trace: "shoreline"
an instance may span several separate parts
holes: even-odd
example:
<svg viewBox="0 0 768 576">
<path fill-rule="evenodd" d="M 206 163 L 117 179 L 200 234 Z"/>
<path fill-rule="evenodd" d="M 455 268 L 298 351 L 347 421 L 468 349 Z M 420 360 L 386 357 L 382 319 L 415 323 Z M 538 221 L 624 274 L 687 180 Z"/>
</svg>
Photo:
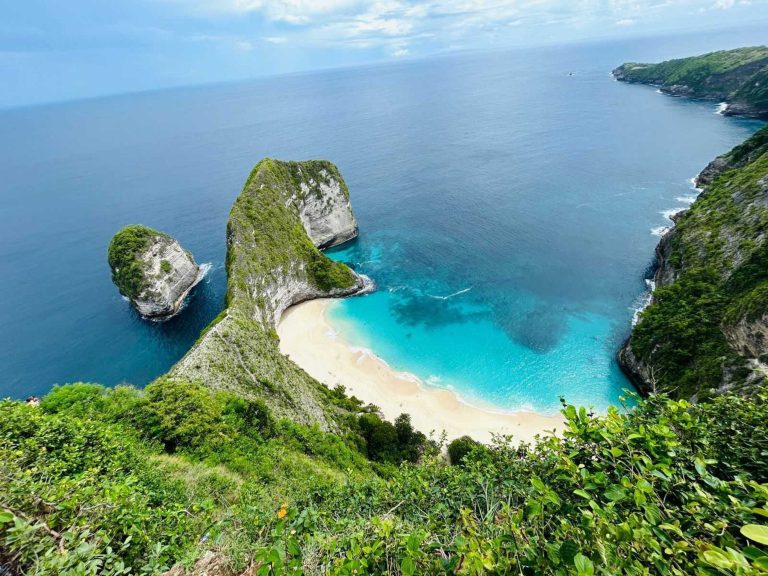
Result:
<svg viewBox="0 0 768 576">
<path fill-rule="evenodd" d="M 444 430 L 449 441 L 467 434 L 480 442 L 491 442 L 493 433 L 513 435 L 515 439 L 530 442 L 538 434 L 562 430 L 564 418 L 559 414 L 551 416 L 529 411 L 505 412 L 482 408 L 466 403 L 453 391 L 429 386 L 412 374 L 395 370 L 373 353 L 347 342 L 327 320 L 327 310 L 335 299 L 317 299 L 295 305 L 285 311 L 277 327 L 281 351 L 310 375 L 328 387 L 340 384 L 345 387 L 348 394 L 379 407 L 385 418 L 391 421 L 402 413 L 410 414 L 414 428 L 426 434 L 435 431 L 437 438 Z"/>
</svg>

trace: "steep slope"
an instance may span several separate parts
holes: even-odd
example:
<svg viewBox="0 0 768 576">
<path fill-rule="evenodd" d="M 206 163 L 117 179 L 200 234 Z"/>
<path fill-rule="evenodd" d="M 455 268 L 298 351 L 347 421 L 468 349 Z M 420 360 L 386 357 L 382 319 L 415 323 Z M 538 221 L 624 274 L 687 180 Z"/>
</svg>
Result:
<svg viewBox="0 0 768 576">
<path fill-rule="evenodd" d="M 748 391 L 765 378 L 768 349 L 768 193 L 768 130 L 767 126 L 729 153 L 713 161 L 699 176 L 698 183 L 705 189 L 691 208 L 679 217 L 673 230 L 663 237 L 657 248 L 658 267 L 653 302 L 643 313 L 629 341 L 619 354 L 621 364 L 643 392 L 655 388 L 684 397 L 702 398 L 732 388 Z"/>
<path fill-rule="evenodd" d="M 715 52 L 699 56 L 667 61 L 657 64 L 626 63 L 614 70 L 613 75 L 620 81 L 647 84 L 658 86 L 663 93 L 673 95 L 718 100 L 728 102 L 724 114 L 768 117 L 768 47 L 761 46 Z"/>
<path fill-rule="evenodd" d="M 244 396 L 263 398 L 277 415 L 305 423 L 317 423 L 324 429 L 334 429 L 334 410 L 329 398 L 329 391 L 279 352 L 275 326 L 284 310 L 293 304 L 313 298 L 345 296 L 358 292 L 365 287 L 364 280 L 347 267 L 326 257 L 318 248 L 332 246 L 356 237 L 357 227 L 351 208 L 348 189 L 336 167 L 325 161 L 287 162 L 265 159 L 254 168 L 231 211 L 227 227 L 227 253 L 226 264 L 228 279 L 227 308 L 203 333 L 194 347 L 170 372 L 170 376 L 201 382 L 210 387 L 232 390 Z"/>
</svg>

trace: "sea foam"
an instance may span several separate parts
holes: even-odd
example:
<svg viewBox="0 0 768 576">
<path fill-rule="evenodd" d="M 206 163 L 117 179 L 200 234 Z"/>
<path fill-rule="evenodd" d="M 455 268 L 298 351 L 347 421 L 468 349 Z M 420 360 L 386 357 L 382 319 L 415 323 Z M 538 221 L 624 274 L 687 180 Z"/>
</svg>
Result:
<svg viewBox="0 0 768 576">
<path fill-rule="evenodd" d="M 641 313 L 651 304 L 653 295 L 656 285 L 655 281 L 650 279 L 645 279 L 647 289 L 638 299 L 632 309 L 633 309 L 632 326 L 635 326 L 639 321 Z"/>
</svg>

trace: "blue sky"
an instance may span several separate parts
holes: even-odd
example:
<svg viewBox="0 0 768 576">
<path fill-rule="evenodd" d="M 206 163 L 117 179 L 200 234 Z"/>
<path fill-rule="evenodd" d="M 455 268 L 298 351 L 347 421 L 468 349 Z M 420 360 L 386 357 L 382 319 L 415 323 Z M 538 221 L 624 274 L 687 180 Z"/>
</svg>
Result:
<svg viewBox="0 0 768 576">
<path fill-rule="evenodd" d="M 631 36 L 732 26 L 765 21 L 768 30 L 768 0 L 69 0 L 10 0 L 4 3 L 0 34 L 0 106 L 19 105 L 181 85 L 230 80 L 322 68 L 422 57 L 457 50 L 499 48 L 565 42 L 594 38 Z"/>
</svg>

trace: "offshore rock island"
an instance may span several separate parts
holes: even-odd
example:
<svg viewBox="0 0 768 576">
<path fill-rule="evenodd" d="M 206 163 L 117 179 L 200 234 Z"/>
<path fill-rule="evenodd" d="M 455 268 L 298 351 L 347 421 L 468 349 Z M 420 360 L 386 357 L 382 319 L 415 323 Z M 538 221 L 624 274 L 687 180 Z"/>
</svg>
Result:
<svg viewBox="0 0 768 576">
<path fill-rule="evenodd" d="M 141 225 L 130 225 L 123 228 L 112 238 L 108 250 L 108 260 L 112 273 L 112 279 L 122 295 L 127 298 L 142 317 L 149 319 L 167 319 L 178 313 L 185 299 L 194 287 L 203 278 L 203 271 L 188 251 L 184 250 L 178 242 L 166 234 Z"/>
</svg>

